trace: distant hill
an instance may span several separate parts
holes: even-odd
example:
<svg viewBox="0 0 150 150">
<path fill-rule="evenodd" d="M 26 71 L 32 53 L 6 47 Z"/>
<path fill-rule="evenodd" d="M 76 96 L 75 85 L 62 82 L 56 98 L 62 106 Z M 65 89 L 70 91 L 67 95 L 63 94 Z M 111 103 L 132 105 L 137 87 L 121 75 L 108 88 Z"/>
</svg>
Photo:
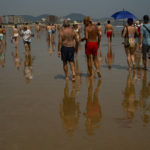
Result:
<svg viewBox="0 0 150 150">
<path fill-rule="evenodd" d="M 78 13 L 72 13 L 64 17 L 67 18 L 65 19 L 69 18 L 74 21 L 74 20 L 78 21 L 82 21 L 85 17 L 85 15 Z"/>
</svg>

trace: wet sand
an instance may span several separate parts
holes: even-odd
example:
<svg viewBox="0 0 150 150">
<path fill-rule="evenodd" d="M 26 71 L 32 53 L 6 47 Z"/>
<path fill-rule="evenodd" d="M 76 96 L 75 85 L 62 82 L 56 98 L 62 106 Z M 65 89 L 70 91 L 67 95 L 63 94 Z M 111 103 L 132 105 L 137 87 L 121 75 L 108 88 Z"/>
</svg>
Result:
<svg viewBox="0 0 150 150">
<path fill-rule="evenodd" d="M 56 49 L 51 55 L 51 49 L 49 50 L 46 41 L 46 32 L 41 30 L 39 42 L 37 41 L 36 34 L 34 39 L 32 40 L 31 53 L 32 54 L 25 57 L 25 53 L 23 45 L 22 39 L 19 40 L 19 45 L 18 52 L 21 62 L 19 71 L 14 64 L 14 59 L 15 49 L 14 45 L 10 43 L 10 30 L 8 30 L 7 43 L 7 47 L 5 53 L 5 67 L 0 66 L 0 150 L 47 150 L 51 149 L 58 150 L 74 150 L 78 149 L 95 150 L 105 150 L 109 149 L 114 150 L 148 150 L 150 147 L 150 89 L 150 67 L 148 71 L 146 71 L 139 69 L 129 72 L 126 60 L 125 53 L 119 31 L 113 39 L 112 52 L 114 56 L 114 61 L 111 69 L 108 69 L 105 59 L 107 56 L 108 49 L 106 36 L 103 36 L 102 41 L 102 47 L 103 63 L 101 67 L 102 79 L 100 80 L 96 77 L 91 82 L 87 77 L 87 69 L 86 60 L 84 52 L 84 42 L 81 46 L 81 50 L 79 53 L 78 60 L 80 77 L 78 77 L 76 82 L 72 83 L 70 79 L 67 83 L 64 79 L 64 74 L 61 60 L 57 57 L 57 53 Z M 136 52 L 136 58 L 137 66 L 141 65 L 141 59 L 140 52 Z M 56 39 L 56 48 L 57 46 L 57 37 Z"/>
</svg>

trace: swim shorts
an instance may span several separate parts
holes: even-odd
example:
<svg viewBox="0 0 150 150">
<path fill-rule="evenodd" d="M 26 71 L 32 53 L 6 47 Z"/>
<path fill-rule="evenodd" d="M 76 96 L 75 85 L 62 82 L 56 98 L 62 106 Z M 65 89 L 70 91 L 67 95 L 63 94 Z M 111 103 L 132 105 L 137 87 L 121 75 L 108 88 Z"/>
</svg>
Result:
<svg viewBox="0 0 150 150">
<path fill-rule="evenodd" d="M 112 36 L 112 31 L 108 31 L 107 34 L 107 38 L 113 37 Z"/>
<path fill-rule="evenodd" d="M 56 30 L 52 30 L 52 34 L 55 34 L 56 32 Z"/>
<path fill-rule="evenodd" d="M 88 55 L 92 55 L 97 56 L 98 48 L 98 43 L 96 42 L 87 42 L 85 46 L 85 54 Z"/>
<path fill-rule="evenodd" d="M 61 58 L 63 62 L 68 62 L 66 61 L 73 62 L 74 61 L 74 57 L 75 49 L 74 47 L 68 47 L 62 46 L 61 51 Z"/>
<path fill-rule="evenodd" d="M 30 45 L 32 43 L 29 41 L 24 41 L 24 44 L 26 44 Z"/>
<path fill-rule="evenodd" d="M 52 30 L 48 30 L 48 34 L 51 34 L 52 32 Z"/>
<path fill-rule="evenodd" d="M 143 44 L 142 51 L 143 59 L 146 59 L 147 58 L 147 54 L 149 54 L 150 50 L 150 46 L 146 45 Z"/>
<path fill-rule="evenodd" d="M 0 34 L 0 40 L 3 40 L 3 34 Z"/>
</svg>

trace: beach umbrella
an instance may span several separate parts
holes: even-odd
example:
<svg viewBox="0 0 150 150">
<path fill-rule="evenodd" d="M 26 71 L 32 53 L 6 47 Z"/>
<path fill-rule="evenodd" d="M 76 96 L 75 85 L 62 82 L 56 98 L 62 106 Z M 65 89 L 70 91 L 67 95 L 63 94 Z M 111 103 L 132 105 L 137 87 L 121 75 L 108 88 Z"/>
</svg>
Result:
<svg viewBox="0 0 150 150">
<path fill-rule="evenodd" d="M 128 11 L 123 11 L 125 10 L 117 12 L 110 17 L 112 17 L 116 20 L 122 19 L 126 19 L 131 18 L 136 19 L 137 17 L 130 12 Z"/>
</svg>

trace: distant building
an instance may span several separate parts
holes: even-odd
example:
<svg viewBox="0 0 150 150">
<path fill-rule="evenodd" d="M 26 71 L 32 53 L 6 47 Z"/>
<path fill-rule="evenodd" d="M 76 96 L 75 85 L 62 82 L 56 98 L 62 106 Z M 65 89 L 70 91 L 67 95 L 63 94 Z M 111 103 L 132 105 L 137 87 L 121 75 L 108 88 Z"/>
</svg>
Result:
<svg viewBox="0 0 150 150">
<path fill-rule="evenodd" d="M 50 24 L 54 24 L 58 23 L 58 17 L 56 16 L 50 15 L 52 16 L 48 16 L 48 23 Z"/>
<path fill-rule="evenodd" d="M 4 24 L 8 24 L 9 20 L 9 17 L 7 16 L 2 16 L 2 23 Z"/>
<path fill-rule="evenodd" d="M 24 18 L 20 16 L 10 15 L 6 15 L 8 16 L 2 16 L 2 23 L 5 24 L 20 24 L 24 23 Z"/>
</svg>

